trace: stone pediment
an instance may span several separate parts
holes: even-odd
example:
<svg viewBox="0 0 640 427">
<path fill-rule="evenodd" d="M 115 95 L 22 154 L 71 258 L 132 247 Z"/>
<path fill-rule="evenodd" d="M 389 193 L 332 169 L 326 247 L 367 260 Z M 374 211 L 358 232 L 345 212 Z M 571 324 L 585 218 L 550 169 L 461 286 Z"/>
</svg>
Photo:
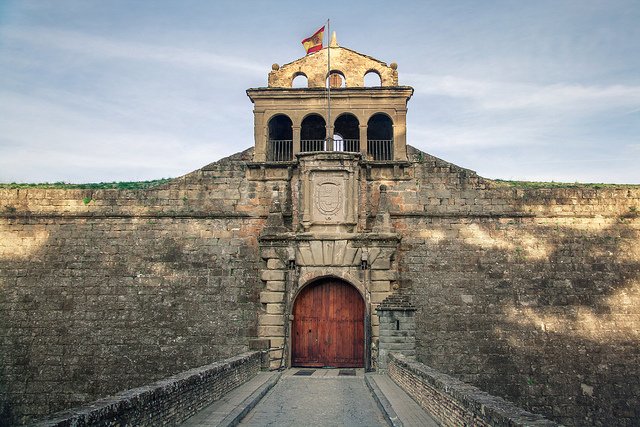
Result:
<svg viewBox="0 0 640 427">
<path fill-rule="evenodd" d="M 392 87 L 398 86 L 397 66 L 394 64 L 388 65 L 384 62 L 344 47 L 330 47 L 331 72 L 340 74 L 344 77 L 346 87 L 364 87 L 364 76 L 372 71 L 381 78 L 381 86 Z M 327 62 L 328 58 L 326 47 L 321 50 L 279 67 L 276 63 L 269 75 L 269 87 L 278 88 L 291 88 L 293 79 L 301 74 L 307 77 L 309 88 L 324 88 L 328 72 Z"/>
</svg>

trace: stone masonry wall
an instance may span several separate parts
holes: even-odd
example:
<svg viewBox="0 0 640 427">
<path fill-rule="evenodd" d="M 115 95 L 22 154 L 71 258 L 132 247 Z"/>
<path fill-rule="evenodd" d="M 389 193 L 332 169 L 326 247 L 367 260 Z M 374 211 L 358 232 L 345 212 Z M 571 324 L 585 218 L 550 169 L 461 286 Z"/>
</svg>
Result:
<svg viewBox="0 0 640 427">
<path fill-rule="evenodd" d="M 145 191 L 20 189 L 0 191 L 0 418 L 6 423 L 22 422 L 246 351 L 250 339 L 258 335 L 258 320 L 283 311 L 269 312 L 260 302 L 260 293 L 283 281 L 261 281 L 261 272 L 283 266 L 260 256 L 258 238 L 266 223 L 274 185 L 280 188 L 285 225 L 296 231 L 297 168 L 264 178 L 246 180 L 250 149 L 177 179 L 161 187 Z M 640 416 L 640 336 L 640 191 L 637 187 L 538 189 L 505 187 L 409 147 L 410 163 L 389 166 L 369 165 L 362 169 L 359 231 L 373 228 L 381 184 L 386 185 L 392 225 L 402 238 L 398 251 L 385 262 L 393 266 L 393 275 L 384 278 L 384 292 L 399 287 L 411 292 L 416 309 L 416 356 L 420 362 L 568 425 L 632 425 Z M 373 336 L 378 325 L 372 315 Z"/>
<path fill-rule="evenodd" d="M 493 396 L 477 388 L 435 370 L 421 363 L 416 362 L 401 355 L 393 353 L 389 358 L 389 364 L 388 375 L 399 385 L 421 406 L 443 426 L 503 427 L 517 427 L 521 426 L 534 427 L 547 427 L 558 426 L 555 422 L 546 419 L 539 415 L 528 412 L 501 398 Z"/>
<path fill-rule="evenodd" d="M 128 425 L 142 427 L 164 425 L 177 425 L 217 400 L 236 387 L 242 384 L 259 373 L 261 361 L 261 352 L 247 353 L 187 371 L 149 385 L 127 391 L 93 402 L 89 405 L 58 413 L 35 424 L 35 427 L 52 427 L 110 425 Z"/>
<path fill-rule="evenodd" d="M 259 207 L 265 204 L 259 184 L 246 183 L 240 155 L 204 168 L 157 189 L 145 191 L 25 190 L 0 190 L 0 361 L 1 424 L 20 423 L 199 366 L 247 351 L 250 337 L 256 337 L 260 287 L 257 236 L 265 220 Z"/>
<path fill-rule="evenodd" d="M 403 236 L 398 262 L 401 286 L 410 288 L 417 308 L 417 360 L 496 395 L 502 396 L 533 412 L 543 414 L 567 425 L 634 425 L 640 417 L 640 285 L 640 190 L 636 187 L 603 188 L 529 189 L 502 188 L 467 171 L 414 151 L 413 180 L 388 184 L 388 194 L 397 210 L 391 212 L 395 227 Z"/>
</svg>

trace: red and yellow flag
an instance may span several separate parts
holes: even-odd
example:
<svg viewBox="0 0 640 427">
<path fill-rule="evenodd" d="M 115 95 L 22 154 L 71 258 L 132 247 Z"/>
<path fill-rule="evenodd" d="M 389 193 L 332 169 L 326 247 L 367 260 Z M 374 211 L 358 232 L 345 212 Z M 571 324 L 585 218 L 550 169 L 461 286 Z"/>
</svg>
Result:
<svg viewBox="0 0 640 427">
<path fill-rule="evenodd" d="M 322 26 L 321 28 L 314 33 L 311 37 L 307 38 L 302 41 L 303 46 L 305 49 L 307 54 L 311 53 L 316 52 L 322 49 L 323 45 L 323 38 L 325 27 L 326 26 Z"/>
</svg>

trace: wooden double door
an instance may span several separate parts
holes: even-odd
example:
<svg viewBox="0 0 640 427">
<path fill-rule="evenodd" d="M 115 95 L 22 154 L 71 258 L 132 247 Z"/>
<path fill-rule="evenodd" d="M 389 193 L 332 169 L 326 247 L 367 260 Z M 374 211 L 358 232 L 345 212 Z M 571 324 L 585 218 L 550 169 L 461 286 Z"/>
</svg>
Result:
<svg viewBox="0 0 640 427">
<path fill-rule="evenodd" d="M 309 367 L 364 367 L 364 346 L 365 334 L 364 329 L 365 308 L 363 299 L 357 290 L 347 283 L 336 279 L 331 279 L 310 285 L 301 291 L 296 300 L 293 311 L 292 336 L 292 366 Z"/>
</svg>

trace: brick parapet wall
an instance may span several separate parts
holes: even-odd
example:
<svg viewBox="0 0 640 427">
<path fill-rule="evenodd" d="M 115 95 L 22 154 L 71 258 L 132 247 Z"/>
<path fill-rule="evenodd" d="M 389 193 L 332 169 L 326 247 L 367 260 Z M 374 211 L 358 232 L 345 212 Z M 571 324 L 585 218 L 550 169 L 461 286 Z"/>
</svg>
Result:
<svg viewBox="0 0 640 427">
<path fill-rule="evenodd" d="M 244 354 L 184 372 L 146 386 L 128 390 L 81 407 L 58 413 L 46 419 L 33 424 L 34 427 L 51 427 L 120 425 L 151 426 L 179 424 L 203 408 L 219 399 L 234 388 L 255 376 L 260 371 L 261 352 L 257 351 Z"/>
<path fill-rule="evenodd" d="M 539 415 L 530 413 L 499 397 L 492 396 L 479 389 L 433 369 L 421 363 L 410 360 L 399 354 L 391 353 L 389 356 L 388 375 L 443 426 L 476 426 L 480 427 L 555 426 L 559 425 Z"/>
</svg>

